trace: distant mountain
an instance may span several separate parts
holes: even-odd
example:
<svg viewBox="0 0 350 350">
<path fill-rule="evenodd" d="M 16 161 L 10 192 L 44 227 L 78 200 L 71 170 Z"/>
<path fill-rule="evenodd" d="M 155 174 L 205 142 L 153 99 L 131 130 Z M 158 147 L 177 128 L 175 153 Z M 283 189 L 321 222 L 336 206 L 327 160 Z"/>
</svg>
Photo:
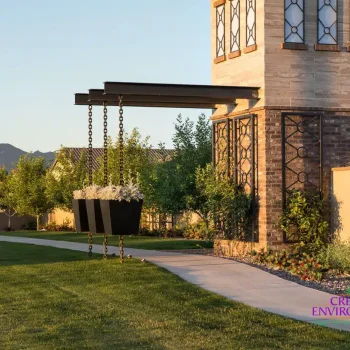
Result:
<svg viewBox="0 0 350 350">
<path fill-rule="evenodd" d="M 16 165 L 20 156 L 24 155 L 29 153 L 15 147 L 9 144 L 0 144 L 0 167 L 5 166 L 8 171 L 16 167 Z M 53 152 L 41 153 L 43 152 L 36 151 L 31 154 L 35 157 L 44 157 L 47 163 L 47 165 L 51 165 L 54 160 L 55 156 Z"/>
</svg>

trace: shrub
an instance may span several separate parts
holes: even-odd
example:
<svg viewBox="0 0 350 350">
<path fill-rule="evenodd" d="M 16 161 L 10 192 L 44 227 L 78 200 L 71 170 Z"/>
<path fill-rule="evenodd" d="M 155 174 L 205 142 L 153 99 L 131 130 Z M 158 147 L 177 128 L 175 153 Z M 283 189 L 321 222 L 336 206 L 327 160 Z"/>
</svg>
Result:
<svg viewBox="0 0 350 350">
<path fill-rule="evenodd" d="M 252 250 L 251 255 L 252 261 L 260 265 L 265 265 L 276 270 L 284 270 L 289 272 L 294 275 L 299 276 L 303 280 L 323 280 L 325 273 L 328 269 L 327 265 L 322 263 L 318 258 L 311 256 L 304 252 L 302 252 L 297 248 L 289 252 L 285 250 L 278 252 L 265 252 L 262 250 L 258 252 Z"/>
<path fill-rule="evenodd" d="M 163 236 L 162 235 L 162 231 L 160 230 L 150 230 L 149 228 L 145 227 L 144 227 L 139 230 L 139 234 L 137 235 L 142 236 L 159 237 Z"/>
<path fill-rule="evenodd" d="M 214 230 L 211 226 L 209 229 L 209 233 L 205 222 L 201 221 L 193 224 L 190 224 L 185 228 L 184 233 L 184 237 L 188 239 L 203 240 L 212 240 L 214 236 Z"/>
<path fill-rule="evenodd" d="M 184 238 L 184 229 L 180 228 L 178 228 L 174 227 L 174 228 L 164 230 L 163 233 L 163 237 L 166 238 Z"/>
<path fill-rule="evenodd" d="M 338 273 L 350 273 L 350 241 L 345 242 L 335 242 L 329 245 L 320 252 L 319 257 L 320 261 L 330 267 L 330 269 L 334 270 Z"/>
<path fill-rule="evenodd" d="M 57 232 L 70 232 L 74 231 L 74 229 L 71 224 L 71 219 L 70 221 L 67 217 L 62 223 L 61 225 L 58 224 L 54 221 L 50 223 L 43 227 L 46 231 Z"/>
<path fill-rule="evenodd" d="M 22 227 L 23 230 L 37 230 L 37 226 L 36 222 L 32 221 L 33 222 L 28 222 L 27 224 L 23 224 Z"/>
<path fill-rule="evenodd" d="M 309 191 L 305 192 L 294 190 L 288 200 L 287 205 L 281 217 L 281 227 L 288 237 L 293 237 L 301 243 L 300 247 L 306 252 L 312 254 L 316 254 L 324 247 L 328 240 L 329 232 L 328 222 L 325 218 L 325 199 L 321 197 L 319 193 Z"/>
</svg>

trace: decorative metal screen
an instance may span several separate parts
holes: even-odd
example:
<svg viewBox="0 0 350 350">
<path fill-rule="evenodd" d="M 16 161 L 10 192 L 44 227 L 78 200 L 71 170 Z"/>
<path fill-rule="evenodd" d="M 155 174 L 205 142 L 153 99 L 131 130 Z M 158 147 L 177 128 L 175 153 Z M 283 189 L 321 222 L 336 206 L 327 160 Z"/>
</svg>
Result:
<svg viewBox="0 0 350 350">
<path fill-rule="evenodd" d="M 246 47 L 257 44 L 256 43 L 256 0 L 246 0 Z"/>
<path fill-rule="evenodd" d="M 296 113 L 282 113 L 282 190 L 284 207 L 286 205 L 289 194 L 294 190 L 307 191 L 311 190 L 321 192 L 323 179 L 322 172 L 322 115 L 318 114 Z M 297 232 L 291 237 L 284 237 L 286 242 L 297 241 Z"/>
<path fill-rule="evenodd" d="M 256 136 L 257 134 L 257 119 L 255 115 L 249 115 L 231 119 L 227 119 L 215 122 L 213 125 L 213 162 L 219 177 L 231 177 L 235 184 L 240 185 L 244 189 L 246 193 L 250 193 L 252 197 L 252 214 L 253 219 L 250 227 L 241 223 L 237 223 L 235 230 L 237 232 L 232 232 L 232 236 L 243 240 L 258 241 L 258 236 L 255 223 L 256 219 L 255 211 L 256 205 L 257 183 L 257 159 L 258 145 Z"/>
<path fill-rule="evenodd" d="M 231 52 L 235 52 L 240 50 L 240 0 L 231 0 L 231 45 L 230 50 Z"/>
<path fill-rule="evenodd" d="M 304 43 L 305 38 L 304 17 L 304 0 L 285 0 L 285 42 L 298 43 Z"/>
<path fill-rule="evenodd" d="M 219 57 L 225 55 L 225 5 L 221 5 L 216 7 L 216 56 Z"/>
<path fill-rule="evenodd" d="M 338 0 L 317 0 L 318 4 L 318 44 L 337 44 L 338 40 Z"/>
<path fill-rule="evenodd" d="M 258 145 L 256 136 L 257 134 L 257 119 L 255 115 L 248 115 L 246 116 L 238 117 L 233 120 L 233 128 L 232 133 L 234 149 L 233 150 L 233 171 L 235 183 L 244 189 L 246 193 L 250 193 L 252 198 L 252 220 L 249 226 L 237 223 L 236 228 L 236 236 L 240 237 L 241 239 L 253 241 L 258 241 L 258 235 L 256 229 L 256 212 L 257 180 L 257 159 Z"/>
<path fill-rule="evenodd" d="M 230 123 L 229 119 L 221 121 L 214 122 L 213 127 L 213 163 L 219 177 L 230 176 L 231 168 L 231 158 L 230 149 L 231 145 L 230 128 Z"/>
<path fill-rule="evenodd" d="M 247 193 L 255 194 L 255 190 L 257 186 L 256 181 L 256 162 L 257 144 L 255 141 L 255 136 L 257 132 L 257 122 L 255 115 L 251 115 L 240 117 L 234 119 L 233 137 L 234 151 L 233 160 L 234 158 L 234 175 L 235 183 L 242 186 Z"/>
</svg>

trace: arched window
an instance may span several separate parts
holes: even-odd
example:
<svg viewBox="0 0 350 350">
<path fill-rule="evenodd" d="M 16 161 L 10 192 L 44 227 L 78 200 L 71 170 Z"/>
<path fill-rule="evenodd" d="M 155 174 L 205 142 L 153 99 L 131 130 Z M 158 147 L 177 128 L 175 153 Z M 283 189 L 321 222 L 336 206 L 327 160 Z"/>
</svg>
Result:
<svg viewBox="0 0 350 350">
<path fill-rule="evenodd" d="M 338 5 L 338 0 L 318 0 L 318 44 L 325 44 L 336 45 L 338 42 L 338 13 L 337 9 Z"/>
<path fill-rule="evenodd" d="M 305 33 L 304 20 L 305 22 L 304 13 L 304 0 L 285 0 L 285 37 L 284 41 L 287 43 L 305 43 Z"/>
</svg>

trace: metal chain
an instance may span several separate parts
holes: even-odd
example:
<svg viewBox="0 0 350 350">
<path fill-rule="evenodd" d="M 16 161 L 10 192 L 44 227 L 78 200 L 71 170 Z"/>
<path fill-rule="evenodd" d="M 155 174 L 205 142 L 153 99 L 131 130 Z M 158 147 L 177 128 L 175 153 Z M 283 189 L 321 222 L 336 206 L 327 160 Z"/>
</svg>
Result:
<svg viewBox="0 0 350 350">
<path fill-rule="evenodd" d="M 92 257 L 92 234 L 90 231 L 88 234 L 88 239 L 89 253 L 88 252 L 89 257 Z"/>
<path fill-rule="evenodd" d="M 108 259 L 107 258 L 108 248 L 108 235 L 106 234 L 104 234 L 104 260 Z"/>
<path fill-rule="evenodd" d="M 124 237 L 123 235 L 120 235 L 119 243 L 120 251 L 120 262 L 123 263 L 124 261 L 124 254 L 123 245 L 124 247 L 123 243 Z"/>
<path fill-rule="evenodd" d="M 107 146 L 108 146 L 107 142 L 108 138 L 107 133 L 107 106 L 105 101 L 104 104 L 104 110 L 103 108 L 104 116 L 104 186 L 106 187 L 108 184 L 108 151 Z"/>
<path fill-rule="evenodd" d="M 124 148 L 123 129 L 123 97 L 119 95 L 119 141 L 120 161 L 120 186 L 124 186 Z"/>
<path fill-rule="evenodd" d="M 120 186 L 124 186 L 124 153 L 123 124 L 123 97 L 121 94 L 119 97 L 119 140 L 120 162 Z M 124 239 L 123 235 L 120 235 L 119 239 L 120 257 L 120 262 L 123 263 L 124 261 L 124 249 L 123 251 L 124 244 L 123 239 Z"/>
<path fill-rule="evenodd" d="M 89 182 L 89 186 L 93 185 L 92 184 L 92 105 L 89 105 L 89 114 L 88 112 L 89 120 L 88 118 L 89 125 L 89 129 L 88 133 L 89 139 L 88 138 L 89 143 L 88 156 L 88 170 Z"/>
<path fill-rule="evenodd" d="M 89 110 L 88 115 L 88 137 L 89 135 L 88 141 L 89 145 L 88 152 L 88 168 L 89 186 L 93 185 L 92 184 L 92 105 L 89 105 L 88 110 Z M 92 234 L 90 231 L 88 234 L 88 247 L 89 251 L 88 254 L 90 258 L 92 255 Z"/>
</svg>

